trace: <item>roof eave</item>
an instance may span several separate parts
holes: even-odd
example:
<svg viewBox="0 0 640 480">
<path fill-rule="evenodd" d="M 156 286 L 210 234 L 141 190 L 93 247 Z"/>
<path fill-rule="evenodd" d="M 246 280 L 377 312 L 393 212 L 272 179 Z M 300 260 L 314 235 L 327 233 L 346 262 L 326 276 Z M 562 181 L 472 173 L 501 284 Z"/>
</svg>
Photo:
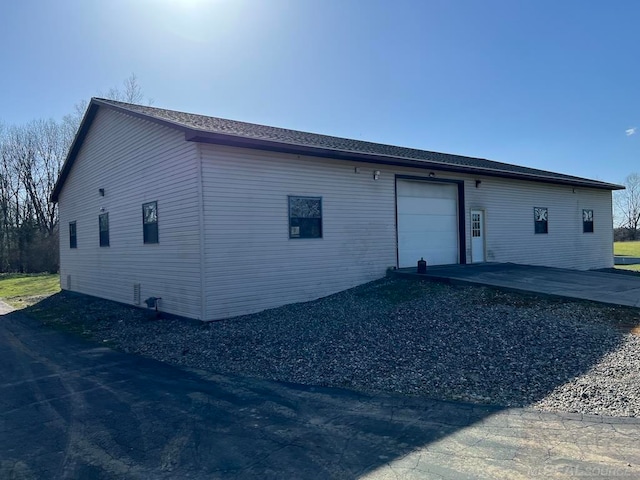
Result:
<svg viewBox="0 0 640 480">
<path fill-rule="evenodd" d="M 417 168 L 431 170 L 461 173 L 468 173 L 486 176 L 534 181 L 578 187 L 584 187 L 608 190 L 620 190 L 625 188 L 624 186 L 585 179 L 565 179 L 540 175 L 503 171 L 460 165 L 454 165 L 437 162 L 390 156 L 379 155 L 294 144 L 269 140 L 250 138 L 233 135 L 193 130 L 185 134 L 185 140 L 190 141 L 261 150 L 350 161 Z"/>
<path fill-rule="evenodd" d="M 199 130 L 179 123 L 138 112 L 98 99 L 92 98 L 66 158 L 50 199 L 54 203 L 58 202 L 61 191 L 99 108 L 103 106 L 125 114 L 184 132 L 187 141 L 217 144 L 246 148 L 350 161 L 399 166 L 478 175 L 534 181 L 546 183 L 610 190 L 622 190 L 624 186 L 580 178 L 566 179 L 541 175 L 504 171 L 486 168 L 447 164 L 442 162 L 427 161 L 408 158 L 356 152 L 282 142 Z"/>
</svg>

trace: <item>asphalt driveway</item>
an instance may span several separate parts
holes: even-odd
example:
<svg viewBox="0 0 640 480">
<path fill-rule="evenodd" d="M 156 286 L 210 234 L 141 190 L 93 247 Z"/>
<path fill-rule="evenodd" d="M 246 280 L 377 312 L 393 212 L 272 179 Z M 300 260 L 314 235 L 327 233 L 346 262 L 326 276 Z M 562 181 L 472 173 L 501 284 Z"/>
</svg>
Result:
<svg viewBox="0 0 640 480">
<path fill-rule="evenodd" d="M 531 411 L 433 401 L 415 397 L 365 395 L 338 389 L 308 387 L 222 375 L 205 374 L 114 351 L 67 334 L 45 328 L 16 311 L 0 318 L 0 478 L 308 478 L 513 478 L 640 477 L 640 420 L 539 413 Z"/>
</svg>

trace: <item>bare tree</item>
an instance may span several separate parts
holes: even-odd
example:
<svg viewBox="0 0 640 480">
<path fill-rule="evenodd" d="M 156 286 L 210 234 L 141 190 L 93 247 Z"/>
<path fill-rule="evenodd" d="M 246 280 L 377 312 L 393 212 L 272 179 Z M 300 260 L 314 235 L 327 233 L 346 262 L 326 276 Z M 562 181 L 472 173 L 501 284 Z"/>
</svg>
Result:
<svg viewBox="0 0 640 480">
<path fill-rule="evenodd" d="M 77 132 L 88 105 L 88 101 L 80 101 L 75 105 L 74 110 L 59 122 L 52 120 L 36 120 L 24 125 L 5 125 L 0 122 L 0 271 L 18 271 L 23 272 L 58 271 L 58 216 L 57 205 L 48 202 L 69 149 Z M 101 96 L 130 103 L 140 103 L 145 99 L 135 73 L 123 82 L 123 89 L 113 88 Z"/>
<path fill-rule="evenodd" d="M 128 78 L 123 81 L 123 87 L 122 89 L 115 87 L 110 88 L 104 96 L 109 99 L 129 103 L 134 103 L 138 104 L 144 102 L 144 94 L 136 76 L 133 72 Z"/>
<path fill-rule="evenodd" d="M 36 215 L 39 228 L 49 234 L 52 233 L 57 222 L 57 212 L 54 204 L 50 203 L 49 199 L 52 193 L 68 148 L 63 125 L 52 120 L 39 120 L 27 125 L 28 134 L 32 139 L 34 146 L 34 157 L 29 164 L 23 166 L 25 176 L 24 185 L 30 196 Z"/>
<path fill-rule="evenodd" d="M 64 123 L 51 120 L 37 120 L 21 126 L 14 125 L 0 130 L 0 270 L 5 271 L 33 272 L 38 271 L 57 271 L 58 265 L 57 230 L 58 219 L 56 205 L 48 202 L 68 147 L 64 132 Z"/>
<path fill-rule="evenodd" d="M 64 116 L 62 120 L 64 140 L 67 146 L 70 147 L 77 132 L 88 106 L 88 100 L 81 100 L 75 104 L 72 112 Z"/>
<path fill-rule="evenodd" d="M 33 222 L 33 209 L 30 204 L 28 194 L 24 188 L 22 169 L 22 165 L 26 164 L 33 155 L 34 146 L 24 127 L 11 126 L 4 134 L 1 151 L 2 159 L 2 173 L 6 180 L 3 184 L 3 199 L 2 203 L 6 205 L 5 225 L 3 225 L 3 233 L 7 233 L 5 239 L 7 247 L 6 256 L 3 261 L 12 271 L 29 271 L 25 268 L 26 254 L 26 248 L 31 238 Z"/>
<path fill-rule="evenodd" d="M 636 173 L 632 173 L 626 177 L 624 184 L 626 190 L 615 191 L 614 199 L 614 203 L 619 227 L 625 228 L 629 233 L 629 237 L 633 240 L 638 240 L 640 223 L 640 174 Z"/>
<path fill-rule="evenodd" d="M 135 73 L 133 73 L 123 81 L 122 88 L 116 87 L 112 87 L 105 92 L 98 92 L 97 96 L 113 100 L 129 103 L 146 103 L 151 106 L 154 101 L 150 98 L 145 96 L 141 86 Z M 72 112 L 63 117 L 64 130 L 64 135 L 68 146 L 70 146 L 83 118 L 89 104 L 87 100 L 83 99 L 75 104 Z"/>
</svg>

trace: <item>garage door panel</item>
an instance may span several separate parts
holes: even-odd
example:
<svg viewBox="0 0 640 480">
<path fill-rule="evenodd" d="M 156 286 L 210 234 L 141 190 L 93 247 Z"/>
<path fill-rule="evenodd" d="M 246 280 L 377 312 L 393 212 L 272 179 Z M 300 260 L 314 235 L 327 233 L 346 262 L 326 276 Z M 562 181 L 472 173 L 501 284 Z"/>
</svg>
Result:
<svg viewBox="0 0 640 480">
<path fill-rule="evenodd" d="M 427 261 L 428 265 L 444 265 L 457 263 L 457 255 L 452 253 L 449 245 L 440 248 L 432 246 L 426 251 L 420 247 L 413 250 L 405 250 L 404 259 L 405 264 L 401 264 L 401 267 L 414 267 L 417 265 L 417 261 L 423 258 Z"/>
<path fill-rule="evenodd" d="M 424 202 L 425 198 L 407 197 L 398 197 L 398 211 L 408 215 L 413 214 L 452 215 L 457 216 L 457 205 L 449 199 L 433 198 L 429 198 L 429 202 Z"/>
<path fill-rule="evenodd" d="M 458 263 L 458 207 L 457 186 L 451 184 L 402 180 L 398 180 L 397 185 L 398 241 L 399 267 L 415 266 L 417 261 L 423 257 L 430 265 Z"/>
<path fill-rule="evenodd" d="M 399 180 L 397 187 L 398 197 L 412 197 L 423 198 L 427 196 L 431 198 L 443 198 L 447 199 L 451 197 L 451 191 L 456 189 L 457 186 L 445 183 L 433 183 L 414 181 L 409 181 Z"/>
<path fill-rule="evenodd" d="M 419 256 L 412 260 L 411 266 L 414 266 L 416 261 L 421 259 L 419 257 L 426 257 L 433 250 L 445 250 L 451 253 L 451 243 L 456 241 L 456 238 L 440 239 L 430 242 L 428 251 L 423 248 L 424 243 L 418 239 L 411 239 L 406 240 L 405 247 L 408 251 L 417 252 L 413 254 L 414 258 L 417 254 Z M 452 251 L 451 258 L 455 258 L 456 256 Z"/>
<path fill-rule="evenodd" d="M 425 231 L 421 230 L 407 231 L 398 236 L 399 240 L 403 240 L 409 242 L 419 242 L 424 245 L 430 245 L 440 241 L 453 242 L 457 244 L 457 234 L 445 229 L 439 231 L 435 230 Z"/>
<path fill-rule="evenodd" d="M 403 215 L 398 219 L 406 225 L 402 232 L 422 233 L 437 232 L 451 231 L 451 226 L 457 221 L 457 217 L 453 216 L 429 216 L 426 219 L 424 216 L 412 215 L 409 216 Z"/>
</svg>

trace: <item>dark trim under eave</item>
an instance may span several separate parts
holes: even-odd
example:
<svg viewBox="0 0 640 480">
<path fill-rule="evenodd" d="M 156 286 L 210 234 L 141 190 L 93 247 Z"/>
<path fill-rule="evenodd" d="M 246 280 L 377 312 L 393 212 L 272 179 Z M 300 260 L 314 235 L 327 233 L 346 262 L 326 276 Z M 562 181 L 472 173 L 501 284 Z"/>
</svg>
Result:
<svg viewBox="0 0 640 480">
<path fill-rule="evenodd" d="M 445 164 L 440 162 L 431 162 L 424 160 L 416 160 L 337 150 L 278 142 L 223 134 L 204 132 L 187 132 L 184 139 L 189 141 L 275 152 L 357 162 L 415 168 L 458 173 L 472 174 L 493 177 L 514 179 L 580 187 L 593 188 L 605 190 L 619 190 L 625 188 L 618 185 L 599 182 L 591 182 L 578 179 L 574 180 L 545 177 L 531 174 L 512 172 L 506 172 L 460 165 Z"/>
</svg>

